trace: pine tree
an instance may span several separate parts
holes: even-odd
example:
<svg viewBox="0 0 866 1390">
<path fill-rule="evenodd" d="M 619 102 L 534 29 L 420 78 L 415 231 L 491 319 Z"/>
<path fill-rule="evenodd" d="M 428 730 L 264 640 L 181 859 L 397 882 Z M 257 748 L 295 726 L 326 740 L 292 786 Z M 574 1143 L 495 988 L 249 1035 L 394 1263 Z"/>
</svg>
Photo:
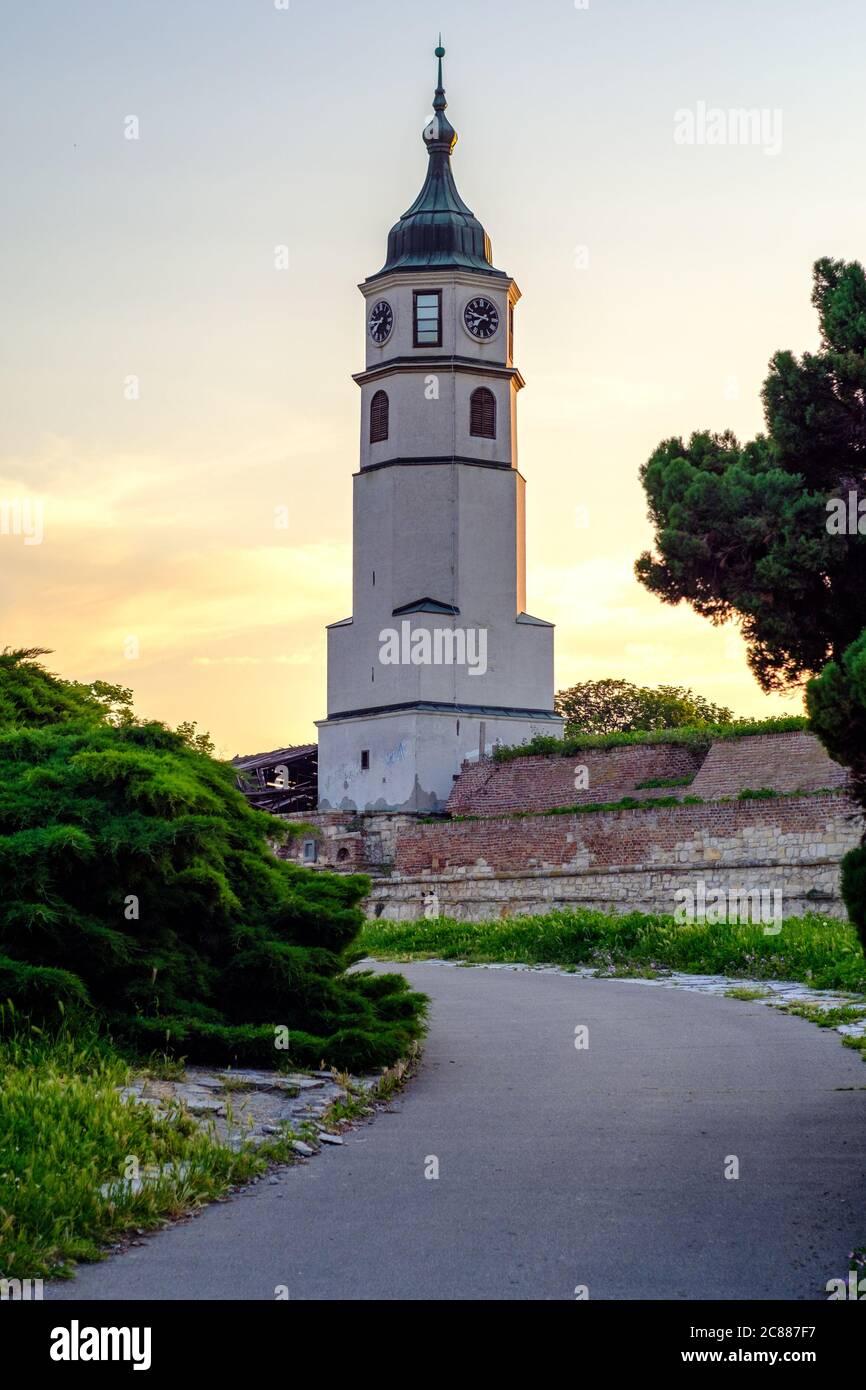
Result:
<svg viewBox="0 0 866 1390">
<path fill-rule="evenodd" d="M 664 440 L 640 472 L 655 529 L 656 555 L 644 553 L 636 564 L 637 577 L 666 603 L 685 601 L 716 624 L 736 617 L 747 644 L 749 665 L 764 690 L 791 688 L 810 678 L 806 693 L 811 725 L 834 758 L 851 769 L 851 788 L 866 812 L 866 292 L 866 273 L 860 263 L 821 259 L 814 265 L 812 303 L 818 311 L 821 335 L 820 351 L 796 357 L 789 350 L 775 353 L 762 393 L 767 433 L 742 446 L 732 434 L 694 433 L 687 446 L 681 439 Z M 866 948 L 866 844 L 850 852 L 843 864 L 843 895 Z"/>
</svg>

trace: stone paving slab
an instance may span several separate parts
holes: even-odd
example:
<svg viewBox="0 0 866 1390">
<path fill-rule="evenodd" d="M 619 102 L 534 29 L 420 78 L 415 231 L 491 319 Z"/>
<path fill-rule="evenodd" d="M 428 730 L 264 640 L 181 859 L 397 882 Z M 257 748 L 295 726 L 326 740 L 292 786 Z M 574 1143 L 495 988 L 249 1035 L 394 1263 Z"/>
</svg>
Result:
<svg viewBox="0 0 866 1390">
<path fill-rule="evenodd" d="M 120 1092 L 124 1100 L 147 1104 L 164 1111 L 177 1104 L 182 1106 L 202 1128 L 210 1132 L 217 1141 L 237 1150 L 245 1146 L 257 1147 L 288 1128 L 296 1130 L 305 1124 L 318 1124 L 333 1102 L 346 1099 L 350 1089 L 367 1091 L 381 1079 L 378 1075 L 345 1078 L 334 1072 L 280 1073 L 259 1069 L 240 1068 L 223 1071 L 197 1066 L 188 1066 L 182 1079 L 172 1080 L 138 1076 Z"/>
</svg>

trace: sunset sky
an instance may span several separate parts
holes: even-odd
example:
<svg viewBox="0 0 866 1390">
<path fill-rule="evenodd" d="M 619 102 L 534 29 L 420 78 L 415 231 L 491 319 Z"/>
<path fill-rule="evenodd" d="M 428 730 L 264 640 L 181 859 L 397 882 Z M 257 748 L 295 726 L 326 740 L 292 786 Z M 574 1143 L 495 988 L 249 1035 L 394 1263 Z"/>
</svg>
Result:
<svg viewBox="0 0 866 1390">
<path fill-rule="evenodd" d="M 515 319 L 515 359 L 528 384 L 519 401 L 519 462 L 528 484 L 528 610 L 557 623 L 557 687 L 604 676 L 687 685 L 745 715 L 800 710 L 800 698 L 763 697 L 749 674 L 735 629 L 715 630 L 685 607 L 666 608 L 636 584 L 631 566 L 652 539 L 637 471 L 661 439 L 708 427 L 750 437 L 762 427 L 759 390 L 773 350 L 818 345 L 809 281 L 815 258 L 866 256 L 863 156 L 866 11 L 861 0 L 728 0 L 717 5 L 686 0 L 489 0 L 368 0 L 242 0 L 26 0 L 3 11 L 1 160 L 6 206 L 0 225 L 0 499 L 43 503 L 43 543 L 0 534 L 1 645 L 50 647 L 49 665 L 68 678 L 116 680 L 134 688 L 138 713 L 167 720 L 197 719 L 227 756 L 311 740 L 325 709 L 325 625 L 350 613 L 351 477 L 358 465 L 359 392 L 350 377 L 364 362 L 363 303 L 356 284 L 383 264 L 387 230 L 416 197 L 426 173 L 422 135 L 435 83 L 434 47 L 442 27 L 449 116 L 460 136 L 453 163 L 458 189 L 492 237 L 495 264 L 515 277 L 524 295 Z M 781 112 L 782 147 L 678 145 L 675 113 L 699 105 Z M 289 269 L 274 268 L 278 245 L 289 246 Z"/>
</svg>

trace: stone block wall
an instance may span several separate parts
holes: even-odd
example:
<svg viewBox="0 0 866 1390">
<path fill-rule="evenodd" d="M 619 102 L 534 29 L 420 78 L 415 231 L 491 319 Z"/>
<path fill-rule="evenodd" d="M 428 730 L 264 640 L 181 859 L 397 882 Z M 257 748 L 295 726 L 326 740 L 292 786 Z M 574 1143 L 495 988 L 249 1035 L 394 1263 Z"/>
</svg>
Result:
<svg viewBox="0 0 866 1390">
<path fill-rule="evenodd" d="M 290 813 L 282 818 L 292 823 L 310 828 L 310 834 L 304 833 L 290 840 L 277 850 L 279 857 L 316 869 L 325 869 L 343 872 L 360 872 L 377 875 L 389 873 L 394 863 L 398 838 L 403 831 L 419 824 L 417 817 L 408 813 L 365 813 L 330 811 Z M 305 846 L 311 839 L 316 844 L 316 860 L 311 862 L 305 855 Z"/>
<path fill-rule="evenodd" d="M 839 889 L 839 860 L 858 843 L 864 827 L 857 807 L 842 793 L 764 801 L 718 803 L 597 813 L 484 820 L 421 825 L 400 834 L 391 880 L 375 886 L 367 906 L 370 915 L 400 920 L 421 918 L 433 895 L 437 911 L 466 921 L 583 906 L 608 911 L 674 912 L 676 890 L 697 885 L 743 892 L 780 890 L 785 917 L 812 911 L 838 916 L 845 915 Z"/>
</svg>

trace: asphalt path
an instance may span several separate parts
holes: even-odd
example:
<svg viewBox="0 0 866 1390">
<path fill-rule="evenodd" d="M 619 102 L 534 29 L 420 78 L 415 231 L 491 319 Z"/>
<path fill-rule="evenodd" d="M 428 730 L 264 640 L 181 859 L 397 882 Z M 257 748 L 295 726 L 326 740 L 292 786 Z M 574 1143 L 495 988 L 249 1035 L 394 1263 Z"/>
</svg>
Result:
<svg viewBox="0 0 866 1390">
<path fill-rule="evenodd" d="M 866 1240 L 866 1065 L 835 1033 L 754 1002 L 619 981 L 419 963 L 399 968 L 432 998 L 430 1031 L 419 1072 L 389 1110 L 346 1135 L 345 1142 L 287 1170 L 276 1186 L 265 1180 L 134 1247 L 45 1290 L 46 1299 L 274 1300 L 375 1300 L 757 1299 L 824 1300 L 826 1282 L 847 1275 L 847 1251 Z"/>
</svg>

